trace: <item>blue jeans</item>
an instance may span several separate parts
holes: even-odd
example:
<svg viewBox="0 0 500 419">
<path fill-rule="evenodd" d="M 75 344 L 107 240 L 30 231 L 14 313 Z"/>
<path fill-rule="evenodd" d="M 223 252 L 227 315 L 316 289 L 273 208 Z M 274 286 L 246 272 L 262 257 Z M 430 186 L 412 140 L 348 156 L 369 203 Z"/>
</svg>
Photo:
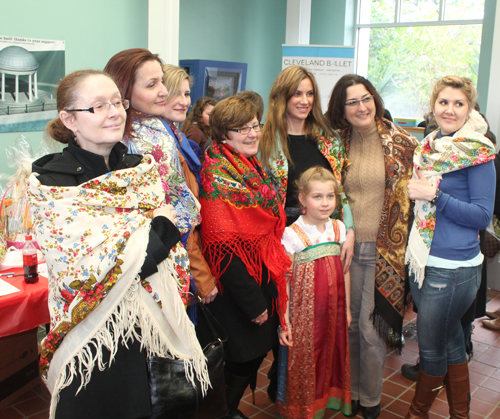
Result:
<svg viewBox="0 0 500 419">
<path fill-rule="evenodd" d="M 467 361 L 464 340 L 464 333 L 460 320 L 474 300 L 481 281 L 481 265 L 474 267 L 467 267 L 455 269 L 447 269 L 431 267 L 425 267 L 425 277 L 422 288 L 418 290 L 418 285 L 414 281 L 414 275 L 410 275 L 410 288 L 415 303 L 418 309 L 417 326 L 417 331 L 419 338 L 420 366 L 424 373 L 433 376 L 446 376 L 448 364 L 460 364 Z"/>
</svg>

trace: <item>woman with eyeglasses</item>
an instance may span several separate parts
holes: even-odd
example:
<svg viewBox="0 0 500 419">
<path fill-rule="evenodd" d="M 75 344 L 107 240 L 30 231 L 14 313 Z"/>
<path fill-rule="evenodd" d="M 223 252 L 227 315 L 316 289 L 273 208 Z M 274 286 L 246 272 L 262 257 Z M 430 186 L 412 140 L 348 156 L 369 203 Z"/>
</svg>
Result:
<svg viewBox="0 0 500 419">
<path fill-rule="evenodd" d="M 414 215 L 406 257 L 409 264 L 411 294 L 418 309 L 417 328 L 419 339 L 420 362 L 415 394 L 406 418 L 426 418 L 430 409 L 440 390 L 445 385 L 450 418 L 469 418 L 470 393 L 469 372 L 465 345 L 470 328 L 462 326 L 461 319 L 475 300 L 481 281 L 481 273 L 484 257 L 480 250 L 479 231 L 487 227 L 493 214 L 495 194 L 494 168 L 495 147 L 486 136 L 488 124 L 474 108 L 477 92 L 473 82 L 468 78 L 456 76 L 445 76 L 434 84 L 430 103 L 438 129 L 429 134 L 415 150 L 413 161 L 415 166 L 413 177 L 408 183 L 408 196 L 415 201 Z"/>
<path fill-rule="evenodd" d="M 333 128 L 338 129 L 344 144 L 349 165 L 344 168 L 342 177 L 345 191 L 351 207 L 356 233 L 356 240 L 351 268 L 351 309 L 352 321 L 349 331 L 351 366 L 352 412 L 348 417 L 356 416 L 361 406 L 364 419 L 375 419 L 380 413 L 380 404 L 382 389 L 382 378 L 388 344 L 402 350 L 402 327 L 408 291 L 405 287 L 406 271 L 404 258 L 408 239 L 410 211 L 410 201 L 406 193 L 406 185 L 412 174 L 413 152 L 418 143 L 416 139 L 388 120 L 383 118 L 384 106 L 382 99 L 369 80 L 357 75 L 350 74 L 342 77 L 335 86 L 332 92 L 326 116 Z"/>
<path fill-rule="evenodd" d="M 283 316 L 281 308 L 285 307 L 287 295 L 285 273 L 289 270 L 290 262 L 280 242 L 286 223 L 284 211 L 270 181 L 256 157 L 261 133 L 259 110 L 251 100 L 246 100 L 235 96 L 220 101 L 214 108 L 210 116 L 210 125 L 213 143 L 207 148 L 201 176 L 202 188 L 200 196 L 202 218 L 201 233 L 205 257 L 218 282 L 219 292 L 210 306 L 211 311 L 221 324 L 229 337 L 224 346 L 226 379 L 226 391 L 229 413 L 228 418 L 246 419 L 238 406 L 246 388 L 256 373 L 265 356 L 278 343 L 277 328 Z"/>
<path fill-rule="evenodd" d="M 60 153 L 47 155 L 34 162 L 28 188 L 37 241 L 47 262 L 49 274 L 49 308 L 51 316 L 50 331 L 42 342 L 40 361 L 41 374 L 51 393 L 50 418 L 64 419 L 103 418 L 145 418 L 151 416 L 152 408 L 146 362 L 147 354 L 181 359 L 194 365 L 196 377 L 208 386 L 204 355 L 197 341 L 194 327 L 185 312 L 179 289 L 187 290 L 187 255 L 181 244 L 173 206 L 164 204 L 162 184 L 153 158 L 127 153 L 127 147 L 121 143 L 126 123 L 128 100 L 123 100 L 117 85 L 108 74 L 93 70 L 72 72 L 60 82 L 57 92 L 57 106 L 60 116 L 48 124 L 46 131 L 54 140 L 69 145 Z"/>
<path fill-rule="evenodd" d="M 165 120 L 161 118 L 177 96 L 168 92 L 164 84 L 163 64 L 159 57 L 146 49 L 136 48 L 119 52 L 109 60 L 105 69 L 116 81 L 124 98 L 128 99 L 130 103 L 124 141 L 130 152 L 140 154 L 151 154 L 156 160 L 164 189 L 166 203 L 173 205 L 177 213 L 177 226 L 181 233 L 182 243 L 189 251 L 195 247 L 194 242 L 196 238 L 191 233 L 200 223 L 199 203 L 195 196 L 186 183 L 186 175 L 183 169 L 182 162 L 183 155 L 179 150 L 180 146 L 173 135 L 169 122 L 169 117 Z M 208 274 L 202 277 L 205 281 L 198 283 L 199 275 L 194 276 L 194 282 L 196 286 L 198 295 L 208 302 L 213 298 L 215 285 L 212 277 Z M 186 112 L 184 104 L 180 104 L 183 111 L 171 110 L 176 117 Z M 199 163 L 195 158 L 188 158 L 194 169 Z"/>
</svg>

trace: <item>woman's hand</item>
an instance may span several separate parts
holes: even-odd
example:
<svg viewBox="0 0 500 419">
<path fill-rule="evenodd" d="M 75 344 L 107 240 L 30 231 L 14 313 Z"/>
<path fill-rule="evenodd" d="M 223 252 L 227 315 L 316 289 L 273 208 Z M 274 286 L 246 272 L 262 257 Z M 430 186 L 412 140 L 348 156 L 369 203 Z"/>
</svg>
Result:
<svg viewBox="0 0 500 419">
<path fill-rule="evenodd" d="M 354 246 L 355 238 L 354 229 L 351 228 L 346 235 L 346 241 L 342 244 L 341 253 L 341 257 L 343 268 L 344 273 L 347 273 L 349 271 L 353 256 L 354 252 Z"/>
<path fill-rule="evenodd" d="M 412 179 L 408 181 L 407 191 L 410 199 L 414 200 L 418 200 L 431 201 L 434 197 L 436 193 L 436 188 L 431 185 L 430 184 L 424 175 L 421 169 L 417 167 L 416 172 L 419 179 Z"/>
<path fill-rule="evenodd" d="M 153 212 L 153 217 L 162 216 L 166 217 L 167 218 L 175 225 L 177 224 L 177 219 L 176 221 L 177 214 L 173 206 L 169 204 L 168 205 L 164 205 L 159 208 L 155 209 Z"/>
<path fill-rule="evenodd" d="M 263 313 L 251 321 L 257 324 L 257 325 L 261 325 L 267 321 L 268 319 L 268 310 L 266 309 Z"/>
<path fill-rule="evenodd" d="M 291 347 L 293 346 L 292 333 L 290 327 L 288 330 L 284 331 L 278 333 L 279 341 L 280 345 L 285 346 Z"/>
<path fill-rule="evenodd" d="M 201 299 L 203 303 L 204 304 L 208 304 L 212 302 L 215 298 L 218 293 L 218 291 L 217 287 L 213 287 L 215 288 L 207 295 Z"/>
</svg>

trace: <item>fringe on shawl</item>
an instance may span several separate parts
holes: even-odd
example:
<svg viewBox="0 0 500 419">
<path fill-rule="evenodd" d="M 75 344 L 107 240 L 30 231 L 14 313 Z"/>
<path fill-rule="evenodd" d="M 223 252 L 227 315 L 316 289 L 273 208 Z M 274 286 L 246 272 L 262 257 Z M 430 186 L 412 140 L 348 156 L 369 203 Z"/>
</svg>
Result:
<svg viewBox="0 0 500 419">
<path fill-rule="evenodd" d="M 107 366 L 103 359 L 102 350 L 103 346 L 110 351 L 109 365 L 111 365 L 118 349 L 120 341 L 127 347 L 128 342 L 132 342 L 136 339 L 141 343 L 141 347 L 146 349 L 148 356 L 158 356 L 172 359 L 177 358 L 183 359 L 186 375 L 186 379 L 196 386 L 195 377 L 201 385 L 202 393 L 205 397 L 210 382 L 205 357 L 202 351 L 191 359 L 178 352 L 169 344 L 153 316 L 143 315 L 148 311 L 146 301 L 139 297 L 140 287 L 141 287 L 138 276 L 130 287 L 125 296 L 115 308 L 109 317 L 82 348 L 78 352 L 61 370 L 52 393 L 50 411 L 50 419 L 54 418 L 60 396 L 60 391 L 71 384 L 77 373 L 81 378 L 81 384 L 76 394 L 90 382 L 92 372 L 95 364 L 102 372 Z M 184 307 L 179 297 L 179 304 L 174 304 L 177 327 L 182 326 L 184 331 L 189 338 L 189 346 L 195 349 L 199 345 L 194 328 L 189 321 L 181 322 L 181 316 L 185 316 Z M 177 292 L 181 290 L 181 286 L 173 277 L 169 271 L 174 268 L 171 260 L 167 259 L 158 266 L 161 277 L 161 284 L 169 292 Z M 92 354 L 91 347 L 96 348 L 96 356 Z M 172 283 L 177 284 L 177 290 L 172 289 Z M 137 334 L 136 327 L 140 328 L 141 334 Z"/>
<path fill-rule="evenodd" d="M 418 284 L 418 288 L 421 289 L 422 287 L 425 276 L 425 271 L 426 265 L 420 266 L 417 259 L 410 249 L 410 246 L 408 246 L 405 256 L 405 264 L 408 265 L 408 276 L 414 274 L 415 278 L 414 282 Z"/>
</svg>

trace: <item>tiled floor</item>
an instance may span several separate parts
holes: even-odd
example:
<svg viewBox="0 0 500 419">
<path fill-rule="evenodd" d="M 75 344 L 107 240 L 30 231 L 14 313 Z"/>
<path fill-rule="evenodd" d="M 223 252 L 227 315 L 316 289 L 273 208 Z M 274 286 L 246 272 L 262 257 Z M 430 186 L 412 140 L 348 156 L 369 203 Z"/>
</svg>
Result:
<svg viewBox="0 0 500 419">
<path fill-rule="evenodd" d="M 469 365 L 472 396 L 470 419 L 500 419 L 500 332 L 488 330 L 482 326 L 481 319 L 475 321 L 475 328 L 473 336 L 474 348 L 474 356 Z M 416 343 L 407 338 L 403 353 L 400 357 L 391 353 L 387 359 L 384 376 L 381 419 L 403 418 L 408 409 L 414 393 L 415 383 L 405 378 L 401 375 L 400 369 L 403 364 L 409 362 L 415 362 L 418 357 L 418 348 Z M 48 419 L 49 395 L 42 383 L 0 412 L 0 419 Z M 266 391 L 268 381 L 266 374 L 271 364 L 272 354 L 264 362 L 258 377 L 255 395 L 255 404 L 252 403 L 252 394 L 248 389 L 239 407 L 244 414 L 253 419 L 267 419 L 275 416 L 275 408 L 268 398 Z M 432 407 L 430 419 L 449 417 L 446 399 L 446 394 L 443 389 Z M 500 292 L 494 291 L 489 291 L 488 310 L 500 308 Z M 415 318 L 414 312 L 408 312 L 405 322 L 407 327 L 411 331 Z M 334 417 L 343 418 L 343 414 L 329 410 L 325 419 Z M 363 417 L 360 412 L 358 418 Z"/>
</svg>

